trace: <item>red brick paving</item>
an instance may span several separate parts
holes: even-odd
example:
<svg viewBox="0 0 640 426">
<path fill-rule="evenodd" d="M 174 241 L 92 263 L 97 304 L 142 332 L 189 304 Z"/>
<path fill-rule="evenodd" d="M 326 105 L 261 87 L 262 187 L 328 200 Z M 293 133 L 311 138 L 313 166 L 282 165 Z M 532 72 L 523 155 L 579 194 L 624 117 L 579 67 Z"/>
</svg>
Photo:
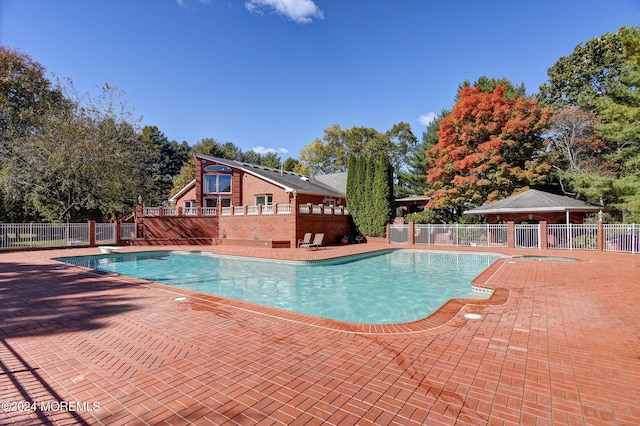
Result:
<svg viewBox="0 0 640 426">
<path fill-rule="evenodd" d="M 580 262 L 549 262 L 513 258 L 500 261 L 480 276 L 475 283 L 498 289 L 490 302 L 453 301 L 435 315 L 408 325 L 377 327 L 344 324 L 144 282 L 97 275 L 77 268 L 62 268 L 50 258 L 71 255 L 97 254 L 97 248 L 0 254 L 0 401 L 8 411 L 0 411 L 0 424 L 286 424 L 443 424 L 609 424 L 628 425 L 640 423 L 640 337 L 638 333 L 640 256 L 610 253 L 515 251 L 511 254 L 538 254 L 579 258 Z M 311 251 L 300 249 L 253 249 L 218 246 L 209 249 L 218 253 L 302 260 L 310 260 L 390 247 L 366 244 Z M 24 400 L 35 403 L 38 410 L 16 411 Z M 464 313 L 479 313 L 482 320 L 466 320 Z M 188 298 L 184 301 L 174 300 L 179 294 Z"/>
</svg>

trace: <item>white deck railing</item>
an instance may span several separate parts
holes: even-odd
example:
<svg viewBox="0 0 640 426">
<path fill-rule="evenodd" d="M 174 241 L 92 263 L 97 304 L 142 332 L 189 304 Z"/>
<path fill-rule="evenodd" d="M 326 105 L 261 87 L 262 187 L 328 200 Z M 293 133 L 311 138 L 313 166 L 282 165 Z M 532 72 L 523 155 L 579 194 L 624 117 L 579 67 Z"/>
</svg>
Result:
<svg viewBox="0 0 640 426">
<path fill-rule="evenodd" d="M 277 207 L 277 214 L 290 214 L 291 212 L 291 205 L 289 204 L 278 204 Z"/>
<path fill-rule="evenodd" d="M 223 216 L 271 214 L 291 214 L 293 210 L 290 204 L 278 204 L 276 205 L 251 205 L 222 207 L 220 213 Z M 203 207 L 198 209 L 194 207 L 184 208 L 150 207 L 144 207 L 142 212 L 143 216 L 197 216 L 198 214 L 202 216 L 213 216 L 217 215 L 217 207 Z M 342 215 L 349 215 L 349 211 L 343 206 L 327 206 L 323 204 L 301 204 L 298 208 L 298 214 L 305 214 Z"/>
</svg>

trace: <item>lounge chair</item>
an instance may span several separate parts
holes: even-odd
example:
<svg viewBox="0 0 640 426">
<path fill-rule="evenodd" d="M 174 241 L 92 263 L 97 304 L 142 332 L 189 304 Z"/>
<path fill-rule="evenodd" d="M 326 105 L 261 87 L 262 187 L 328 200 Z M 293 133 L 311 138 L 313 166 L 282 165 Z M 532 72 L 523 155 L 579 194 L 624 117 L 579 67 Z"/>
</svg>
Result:
<svg viewBox="0 0 640 426">
<path fill-rule="evenodd" d="M 122 247 L 112 246 L 99 246 L 100 251 L 104 254 L 108 254 L 115 253 L 122 249 Z"/>
<path fill-rule="evenodd" d="M 312 249 L 317 250 L 319 247 L 323 247 L 323 243 L 324 235 L 323 233 L 317 233 L 319 234 L 315 234 L 313 241 L 310 243 L 301 245 L 301 247 L 304 247 L 308 249 Z"/>
<path fill-rule="evenodd" d="M 308 245 L 311 244 L 312 234 L 313 233 L 305 233 L 304 237 L 303 239 L 299 239 L 298 242 L 297 247 L 299 248 L 304 245 Z"/>
</svg>

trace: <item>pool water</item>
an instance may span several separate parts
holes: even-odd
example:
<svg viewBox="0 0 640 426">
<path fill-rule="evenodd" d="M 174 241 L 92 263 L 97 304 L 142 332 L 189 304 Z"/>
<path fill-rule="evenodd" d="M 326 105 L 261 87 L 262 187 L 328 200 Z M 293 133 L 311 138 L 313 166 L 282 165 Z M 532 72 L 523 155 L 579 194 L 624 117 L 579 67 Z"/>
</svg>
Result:
<svg viewBox="0 0 640 426">
<path fill-rule="evenodd" d="M 364 324 L 388 324 L 414 321 L 428 316 L 450 299 L 469 296 L 472 290 L 471 281 L 485 269 L 498 259 L 499 255 L 424 251 L 420 250 L 392 250 L 318 262 L 293 262 L 242 258 L 199 252 L 160 251 L 59 258 L 63 262 L 132 277 L 139 278 L 172 286 L 336 320 Z"/>
</svg>

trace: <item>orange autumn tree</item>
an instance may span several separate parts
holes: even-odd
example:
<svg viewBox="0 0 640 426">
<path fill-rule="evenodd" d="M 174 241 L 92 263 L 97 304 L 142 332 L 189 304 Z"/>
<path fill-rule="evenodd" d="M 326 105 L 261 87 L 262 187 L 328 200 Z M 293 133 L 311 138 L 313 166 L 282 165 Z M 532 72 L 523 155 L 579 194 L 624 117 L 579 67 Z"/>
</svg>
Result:
<svg viewBox="0 0 640 426">
<path fill-rule="evenodd" d="M 545 147 L 540 134 L 548 124 L 549 114 L 537 107 L 536 102 L 523 96 L 509 98 L 504 95 L 505 86 L 498 86 L 492 93 L 486 93 L 475 87 L 465 87 L 460 91 L 459 100 L 450 115 L 441 120 L 438 143 L 425 152 L 432 166 L 427 173 L 427 179 L 430 187 L 426 194 L 432 198 L 426 207 L 445 211 L 452 222 L 458 220 L 464 210 L 506 197 L 520 189 L 545 182 L 551 167 L 543 160 Z"/>
</svg>

